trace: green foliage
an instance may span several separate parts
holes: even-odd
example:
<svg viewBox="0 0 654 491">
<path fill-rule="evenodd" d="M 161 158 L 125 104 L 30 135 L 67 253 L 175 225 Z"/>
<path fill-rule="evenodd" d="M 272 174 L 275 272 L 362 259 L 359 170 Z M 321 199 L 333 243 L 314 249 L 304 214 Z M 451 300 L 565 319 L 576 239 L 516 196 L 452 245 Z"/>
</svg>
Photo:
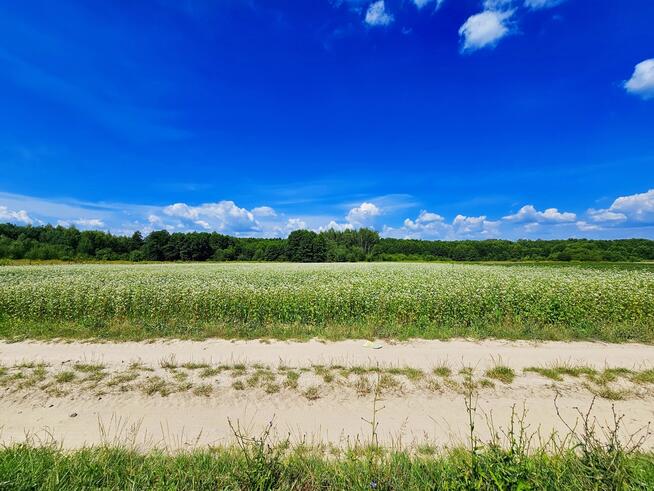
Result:
<svg viewBox="0 0 654 491">
<path fill-rule="evenodd" d="M 642 239 L 616 240 L 592 240 L 580 239 L 537 241 L 521 240 L 515 242 L 503 240 L 461 241 L 400 240 L 380 237 L 377 232 L 367 229 L 337 231 L 329 230 L 318 233 L 306 230 L 296 230 L 285 239 L 238 238 L 215 233 L 195 232 L 171 234 L 165 230 L 151 232 L 145 239 L 139 231 L 128 237 L 97 231 L 79 231 L 74 228 L 46 225 L 37 227 L 0 224 L 0 259 L 27 260 L 65 260 L 182 261 L 282 261 L 305 262 L 404 261 L 530 261 L 585 262 L 654 261 L 654 241 Z"/>
</svg>

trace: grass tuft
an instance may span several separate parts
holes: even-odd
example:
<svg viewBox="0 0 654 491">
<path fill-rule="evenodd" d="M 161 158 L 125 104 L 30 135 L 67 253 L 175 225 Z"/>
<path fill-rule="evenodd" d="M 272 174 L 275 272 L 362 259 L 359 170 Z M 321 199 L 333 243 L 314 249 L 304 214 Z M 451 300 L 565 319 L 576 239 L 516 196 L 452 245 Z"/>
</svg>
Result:
<svg viewBox="0 0 654 491">
<path fill-rule="evenodd" d="M 497 380 L 505 384 L 510 384 L 514 381 L 515 377 L 515 373 L 513 369 L 507 366 L 503 365 L 497 365 L 485 371 L 485 376 L 489 378 Z"/>
</svg>

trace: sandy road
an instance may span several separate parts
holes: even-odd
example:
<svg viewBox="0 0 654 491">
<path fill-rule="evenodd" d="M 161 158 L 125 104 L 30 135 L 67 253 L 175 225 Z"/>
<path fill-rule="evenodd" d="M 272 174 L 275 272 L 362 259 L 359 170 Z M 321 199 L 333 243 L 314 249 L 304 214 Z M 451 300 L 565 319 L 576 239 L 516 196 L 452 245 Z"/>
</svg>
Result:
<svg viewBox="0 0 654 491">
<path fill-rule="evenodd" d="M 500 360 L 520 374 L 511 385 L 496 384 L 495 388 L 480 390 L 477 416 L 479 436 L 488 438 L 487 420 L 491 415 L 496 427 L 506 427 L 513 407 L 527 410 L 526 422 L 545 437 L 552 431 L 564 431 L 565 427 L 555 413 L 554 398 L 559 393 L 558 403 L 566 420 L 574 425 L 578 408 L 588 408 L 594 396 L 579 383 L 568 381 L 555 387 L 552 381 L 534 374 L 521 374 L 522 368 L 565 363 L 596 367 L 624 367 L 637 370 L 654 367 L 654 347 L 634 344 L 613 345 L 598 343 L 544 343 L 489 341 L 416 341 L 392 344 L 380 341 L 381 349 L 372 349 L 366 342 L 357 340 L 328 343 L 313 341 L 307 343 L 209 340 L 200 342 L 184 341 L 160 341 L 149 343 L 44 343 L 38 342 L 0 343 L 0 361 L 5 367 L 33 361 L 45 363 L 54 370 L 79 362 L 104 364 L 107 373 L 121 373 L 134 360 L 153 367 L 150 377 L 162 374 L 161 361 L 172 357 L 179 362 L 240 363 L 298 367 L 325 364 L 413 367 L 429 372 L 436 365 L 446 362 L 456 371 L 460 366 L 472 366 L 480 373 Z M 55 440 L 68 449 L 102 442 L 134 444 L 140 448 L 163 447 L 174 450 L 197 446 L 226 444 L 234 439 L 227 420 L 238 421 L 254 434 L 273 419 L 277 438 L 290 436 L 293 441 L 326 442 L 341 446 L 356 441 L 367 442 L 370 436 L 370 428 L 362 418 L 371 418 L 373 395 L 359 395 L 348 387 L 336 383 L 322 388 L 318 400 L 308 400 L 301 392 L 284 389 L 268 395 L 263 389 L 233 390 L 226 375 L 221 379 L 206 379 L 216 387 L 211 397 L 197 397 L 190 392 L 148 396 L 137 390 L 121 393 L 94 394 L 90 391 L 74 390 L 64 396 L 53 396 L 34 390 L 0 391 L 0 443 L 24 441 L 27 435 L 37 441 Z M 379 435 L 381 443 L 409 445 L 423 443 L 450 445 L 465 441 L 468 428 L 463 394 L 445 389 L 432 392 L 406 383 L 402 389 L 384 395 L 379 416 Z M 625 435 L 654 420 L 654 399 L 652 390 L 639 389 L 638 393 L 615 403 L 605 399 L 597 399 L 593 414 L 601 422 L 610 420 L 612 403 L 619 414 L 625 414 Z"/>
<path fill-rule="evenodd" d="M 174 355 L 178 361 L 210 361 L 215 363 L 241 361 L 275 364 L 282 362 L 295 366 L 322 363 L 406 365 L 427 370 L 444 360 L 453 365 L 470 365 L 485 368 L 500 360 L 516 369 L 559 362 L 593 365 L 599 368 L 605 365 L 622 366 L 631 368 L 654 363 L 654 346 L 638 344 L 616 344 L 585 342 L 540 342 L 517 341 L 417 340 L 390 344 L 384 341 L 376 342 L 382 349 L 371 349 L 364 340 L 352 340 L 333 342 L 310 341 L 306 342 L 274 341 L 270 342 L 210 340 L 198 342 L 173 340 L 144 343 L 137 342 L 115 343 L 48 343 L 36 342 L 0 343 L 0 363 L 9 364 L 24 360 L 57 363 L 68 360 L 92 360 L 113 365 L 140 359 L 143 363 L 157 364 L 164 357 Z"/>
</svg>

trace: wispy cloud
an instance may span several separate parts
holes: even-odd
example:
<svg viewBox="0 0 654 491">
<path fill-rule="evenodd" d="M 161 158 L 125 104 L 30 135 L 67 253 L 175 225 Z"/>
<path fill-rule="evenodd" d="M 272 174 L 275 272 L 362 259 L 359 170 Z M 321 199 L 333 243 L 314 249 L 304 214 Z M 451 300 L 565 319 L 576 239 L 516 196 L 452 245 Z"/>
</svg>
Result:
<svg viewBox="0 0 654 491">
<path fill-rule="evenodd" d="M 0 47 L 0 62 L 14 84 L 60 104 L 92 122 L 130 139 L 173 140 L 183 139 L 189 136 L 189 132 L 171 123 L 174 113 L 145 107 L 127 101 L 120 97 L 121 91 L 115 87 L 109 88 L 96 85 L 92 87 L 85 85 L 79 77 L 75 77 L 66 71 L 56 69 L 57 63 L 35 63 L 22 54 L 11 50 L 7 47 Z"/>
<path fill-rule="evenodd" d="M 564 2 L 566 0 L 525 0 L 524 5 L 528 8 L 536 10 L 538 9 L 542 9 L 554 7 Z"/>
</svg>

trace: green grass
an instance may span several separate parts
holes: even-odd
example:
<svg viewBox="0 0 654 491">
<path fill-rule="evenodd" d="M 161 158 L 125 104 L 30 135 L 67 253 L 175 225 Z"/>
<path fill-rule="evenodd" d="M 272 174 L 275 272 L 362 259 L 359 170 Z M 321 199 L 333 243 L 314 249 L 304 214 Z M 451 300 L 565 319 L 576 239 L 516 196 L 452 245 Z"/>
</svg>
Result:
<svg viewBox="0 0 654 491">
<path fill-rule="evenodd" d="M 101 371 L 105 369 L 105 365 L 101 364 L 83 363 L 75 363 L 73 367 L 77 371 L 85 373 L 96 373 Z"/>
<path fill-rule="evenodd" d="M 243 490 L 354 490 L 493 489 L 596 490 L 629 489 L 652 489 L 654 485 L 654 455 L 650 453 L 614 453 L 597 451 L 588 455 L 565 451 L 552 455 L 538 450 L 528 455 L 514 449 L 485 448 L 472 456 L 470 451 L 458 448 L 442 453 L 433 448 L 421 452 L 362 450 L 343 451 L 333 458 L 320 449 L 302 448 L 262 453 L 252 450 L 244 452 L 234 448 L 197 451 L 172 455 L 159 452 L 140 453 L 120 448 L 103 447 L 67 452 L 50 447 L 33 447 L 19 445 L 0 449 L 0 487 L 17 491 L 40 490 L 74 491 L 82 489 L 214 490 L 218 489 Z"/>
<path fill-rule="evenodd" d="M 73 381 L 76 377 L 76 376 L 75 372 L 71 371 L 63 371 L 58 373 L 55 377 L 55 381 L 59 383 L 67 383 Z"/>
<path fill-rule="evenodd" d="M 648 269 L 589 268 L 543 265 L 519 265 L 509 266 L 465 264 L 375 263 L 303 265 L 299 264 L 114 264 L 11 266 L 0 267 L 0 339 L 52 338 L 134 340 L 170 337 L 201 339 L 208 337 L 302 339 L 317 337 L 329 339 L 360 338 L 448 338 L 455 337 L 525 339 L 594 339 L 619 342 L 628 341 L 654 342 L 654 272 Z"/>
<path fill-rule="evenodd" d="M 486 377 L 500 381 L 505 384 L 511 384 L 515 377 L 515 373 L 513 369 L 509 367 L 502 365 L 497 365 L 485 371 Z"/>
<path fill-rule="evenodd" d="M 436 366 L 432 371 L 433 374 L 440 377 L 447 377 L 451 376 L 452 372 L 450 367 L 444 364 L 443 364 Z"/>
<path fill-rule="evenodd" d="M 200 384 L 193 388 L 193 394 L 197 396 L 201 396 L 208 397 L 213 393 L 213 386 L 210 384 Z"/>
<path fill-rule="evenodd" d="M 641 384 L 654 384 L 654 369 L 648 369 L 634 374 L 631 378 L 633 382 Z"/>
<path fill-rule="evenodd" d="M 312 385 L 305 389 L 303 393 L 304 397 L 308 399 L 309 400 L 317 400 L 320 396 L 320 391 L 318 386 L 314 385 Z"/>
<path fill-rule="evenodd" d="M 529 372 L 536 373 L 556 381 L 562 381 L 564 380 L 563 376 L 578 378 L 582 376 L 586 376 L 592 379 L 596 379 L 598 376 L 602 376 L 602 373 L 591 367 L 580 365 L 567 365 L 557 365 L 546 367 L 528 367 L 523 370 L 525 372 Z M 613 377 L 618 373 L 621 373 L 623 369 L 607 369 L 605 372 L 607 381 Z"/>
</svg>

